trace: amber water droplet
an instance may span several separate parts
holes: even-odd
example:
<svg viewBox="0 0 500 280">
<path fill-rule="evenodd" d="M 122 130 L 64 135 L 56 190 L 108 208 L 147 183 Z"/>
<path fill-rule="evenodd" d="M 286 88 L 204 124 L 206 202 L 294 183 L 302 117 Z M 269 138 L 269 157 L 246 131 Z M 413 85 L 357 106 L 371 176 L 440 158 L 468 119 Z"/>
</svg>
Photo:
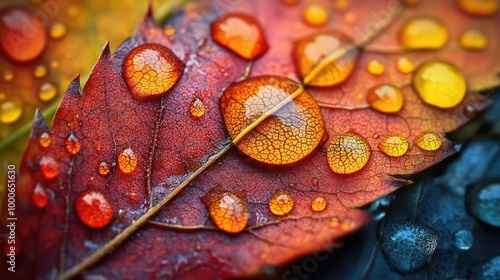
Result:
<svg viewBox="0 0 500 280">
<path fill-rule="evenodd" d="M 220 100 L 221 111 L 229 134 L 233 140 L 240 137 L 240 134 L 259 118 L 267 114 L 281 102 L 291 98 L 292 94 L 297 96 L 261 122 L 235 143 L 241 151 L 250 157 L 261 162 L 271 164 L 289 164 L 299 161 L 314 151 L 320 142 L 325 132 L 322 114 L 317 104 L 310 94 L 306 92 L 296 83 L 286 78 L 274 76 L 262 76 L 247 79 L 231 85 L 223 94 Z"/>
<path fill-rule="evenodd" d="M 352 46 L 353 42 L 350 38 L 339 32 L 331 31 L 316 34 L 303 38 L 294 42 L 292 53 L 292 57 L 296 68 L 300 76 L 303 80 L 305 84 L 313 86 L 331 86 L 336 85 L 344 81 L 352 72 L 356 63 L 359 53 L 359 49 L 354 47 L 346 47 Z"/>
<path fill-rule="evenodd" d="M 411 73 L 414 69 L 414 64 L 412 61 L 405 57 L 399 57 L 397 61 L 397 68 L 401 73 L 406 74 Z"/>
<path fill-rule="evenodd" d="M 340 223 L 339 222 L 338 218 L 331 218 L 330 223 L 330 225 L 331 227 L 335 227 L 339 226 Z"/>
<path fill-rule="evenodd" d="M 50 180 L 54 178 L 59 175 L 58 174 L 59 165 L 53 157 L 49 156 L 44 156 L 40 159 L 39 163 L 42 173 L 45 178 Z"/>
<path fill-rule="evenodd" d="M 9 124 L 14 122 L 18 120 L 21 117 L 23 110 L 22 106 L 20 104 L 10 101 L 5 101 L 0 104 L 0 122 L 5 124 Z"/>
<path fill-rule="evenodd" d="M 333 172 L 340 174 L 349 174 L 357 171 L 363 168 L 367 163 L 371 155 L 371 149 L 367 141 L 361 136 L 353 132 L 350 132 L 336 136 L 332 139 L 328 147 L 327 154 L 327 160 Z"/>
<path fill-rule="evenodd" d="M 132 93 L 134 98 L 141 100 L 148 98 L 152 98 L 159 97 L 172 88 L 179 80 L 182 74 L 184 67 L 182 63 L 171 50 L 164 46 L 157 44 L 143 44 L 131 50 L 124 61 L 123 66 L 123 74 L 128 87 Z"/>
<path fill-rule="evenodd" d="M 247 226 L 248 220 L 248 214 L 249 214 L 245 199 L 241 194 L 235 192 L 212 190 L 203 197 L 202 200 L 208 209 L 210 215 L 217 227 L 226 232 L 233 233 L 241 232 Z"/>
<path fill-rule="evenodd" d="M 11 70 L 7 70 L 5 71 L 3 76 L 4 80 L 8 82 L 13 80 L 14 78 L 14 74 Z"/>
<path fill-rule="evenodd" d="M 174 29 L 176 28 L 171 25 L 167 25 L 165 29 L 164 30 L 164 34 L 168 36 L 170 36 L 174 35 L 176 30 Z"/>
<path fill-rule="evenodd" d="M 423 150 L 428 151 L 433 151 L 437 150 L 441 147 L 442 143 L 442 139 L 441 139 L 440 135 L 435 132 L 424 132 L 415 138 L 414 141 L 415 145 Z"/>
<path fill-rule="evenodd" d="M 460 37 L 460 44 L 463 48 L 471 50 L 482 50 L 486 48 L 488 44 L 488 40 L 486 36 L 481 30 L 473 28 L 470 28 L 463 32 Z"/>
<path fill-rule="evenodd" d="M 317 196 L 313 198 L 311 205 L 311 209 L 315 212 L 319 212 L 323 211 L 326 207 L 327 205 L 327 201 L 325 197 L 323 196 Z"/>
<path fill-rule="evenodd" d="M 41 147 L 45 148 L 49 147 L 49 146 L 51 142 L 50 134 L 47 132 L 43 132 L 39 137 L 39 143 Z"/>
<path fill-rule="evenodd" d="M 403 105 L 403 95 L 400 89 L 392 85 L 384 84 L 382 85 L 378 85 L 369 89 L 366 97 L 367 101 L 374 110 L 385 113 L 396 113 L 400 111 Z"/>
<path fill-rule="evenodd" d="M 54 24 L 53 24 L 50 29 L 50 36 L 55 39 L 58 39 L 63 37 L 67 32 L 67 28 L 65 24 L 59 22 Z"/>
<path fill-rule="evenodd" d="M 325 24 L 328 20 L 329 15 L 327 10 L 322 6 L 320 5 L 314 4 L 306 7 L 303 12 L 302 15 L 303 18 L 306 23 L 313 26 L 321 26 Z"/>
<path fill-rule="evenodd" d="M 403 156 L 408 150 L 409 148 L 409 144 L 405 137 L 404 137 L 400 135 L 390 135 L 382 139 L 378 146 L 380 150 L 381 151 L 388 156 L 397 157 Z"/>
<path fill-rule="evenodd" d="M 375 75 L 381 75 L 384 73 L 385 67 L 380 61 L 376 59 L 373 59 L 369 61 L 367 65 L 367 70 L 370 74 Z"/>
<path fill-rule="evenodd" d="M 271 199 L 269 203 L 269 208 L 270 210 L 274 215 L 281 216 L 288 214 L 293 208 L 294 204 L 293 198 L 291 196 L 288 192 L 282 190 L 275 193 Z"/>
<path fill-rule="evenodd" d="M 199 118 L 203 116 L 205 112 L 206 108 L 205 105 L 201 99 L 197 98 L 194 98 L 190 104 L 189 109 L 191 116 L 193 116 L 195 118 Z"/>
<path fill-rule="evenodd" d="M 134 152 L 131 148 L 125 148 L 118 156 L 118 164 L 119 168 L 122 172 L 127 174 L 130 173 L 136 168 L 137 164 L 137 160 L 136 156 Z"/>
<path fill-rule="evenodd" d="M 110 172 L 110 168 L 107 163 L 103 161 L 99 164 L 98 169 L 99 174 L 104 175 L 102 176 L 106 175 Z"/>
<path fill-rule="evenodd" d="M 213 40 L 220 45 L 232 51 L 243 58 L 249 60 L 255 59 L 264 53 L 268 49 L 268 45 L 261 27 L 257 21 L 254 18 L 244 14 L 234 13 L 225 15 L 214 22 L 211 27 L 211 35 Z"/>
<path fill-rule="evenodd" d="M 345 219 L 340 225 L 340 227 L 344 230 L 348 230 L 352 229 L 355 225 L 355 223 L 349 219 Z"/>
<path fill-rule="evenodd" d="M 42 84 L 38 93 L 38 97 L 43 101 L 50 101 L 54 99 L 56 97 L 57 93 L 57 89 L 55 85 L 49 82 Z"/>
<path fill-rule="evenodd" d="M 79 218 L 84 224 L 92 228 L 101 228 L 109 224 L 113 217 L 114 209 L 112 201 L 101 191 L 88 189 L 88 190 L 81 192 L 77 197 L 75 201 L 75 208 Z"/>
<path fill-rule="evenodd" d="M 34 189 L 33 190 L 32 196 L 32 200 L 35 206 L 40 209 L 45 208 L 49 201 L 49 194 L 48 194 L 46 189 L 45 188 L 41 183 L 37 183 Z"/>
<path fill-rule="evenodd" d="M 347 12 L 344 17 L 345 22 L 350 25 L 352 25 L 356 23 L 357 19 L 357 17 L 355 13 L 353 12 Z"/>
<path fill-rule="evenodd" d="M 341 12 L 345 11 L 349 8 L 350 4 L 350 1 L 348 0 L 335 0 L 334 3 L 334 9 Z"/>
<path fill-rule="evenodd" d="M 43 78 L 47 73 L 47 68 L 43 65 L 37 65 L 39 66 L 35 67 L 33 74 L 36 78 Z"/>
<path fill-rule="evenodd" d="M 81 145 L 81 144 L 78 138 L 72 133 L 71 133 L 65 141 L 65 146 L 67 151 L 72 154 L 76 154 L 80 151 Z"/>
<path fill-rule="evenodd" d="M 319 179 L 315 178 L 312 180 L 312 185 L 317 187 L 319 184 Z"/>
<path fill-rule="evenodd" d="M 466 81 L 464 76 L 460 70 L 454 66 L 446 62 L 440 61 L 428 61 L 419 67 L 413 77 L 412 83 L 419 95 L 425 103 L 436 107 L 445 109 L 454 107 L 461 103 L 466 94 Z"/>
<path fill-rule="evenodd" d="M 414 50 L 429 49 L 429 50 L 442 48 L 447 43 L 449 35 L 447 27 L 438 19 L 427 17 L 418 17 L 410 20 L 405 23 L 399 33 L 399 41 L 402 46 L 408 49 Z"/>
<path fill-rule="evenodd" d="M 458 0 L 458 5 L 462 11 L 472 15 L 483 16 L 487 16 L 494 15 L 499 9 L 499 4 L 500 4 L 498 0 Z"/>
</svg>

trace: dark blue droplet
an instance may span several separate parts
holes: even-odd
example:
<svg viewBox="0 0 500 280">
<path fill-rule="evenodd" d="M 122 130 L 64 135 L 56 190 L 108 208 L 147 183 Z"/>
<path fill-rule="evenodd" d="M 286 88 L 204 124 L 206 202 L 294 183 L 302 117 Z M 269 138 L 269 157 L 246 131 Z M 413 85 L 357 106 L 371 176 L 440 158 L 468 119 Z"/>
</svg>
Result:
<svg viewBox="0 0 500 280">
<path fill-rule="evenodd" d="M 393 270 L 403 273 L 408 273 L 420 269 L 429 261 L 437 246 L 437 235 L 430 229 L 423 226 L 412 224 L 391 224 L 386 226 L 383 230 L 380 242 L 381 248 L 387 261 Z"/>
<path fill-rule="evenodd" d="M 469 250 L 471 247 L 473 243 L 473 234 L 468 230 L 460 230 L 455 233 L 454 238 L 454 243 L 457 248 L 461 250 Z"/>
<path fill-rule="evenodd" d="M 467 194 L 467 205 L 469 212 L 473 215 L 478 219 L 492 226 L 500 227 L 500 183 L 492 183 L 490 184 L 479 184 L 473 187 Z"/>
</svg>

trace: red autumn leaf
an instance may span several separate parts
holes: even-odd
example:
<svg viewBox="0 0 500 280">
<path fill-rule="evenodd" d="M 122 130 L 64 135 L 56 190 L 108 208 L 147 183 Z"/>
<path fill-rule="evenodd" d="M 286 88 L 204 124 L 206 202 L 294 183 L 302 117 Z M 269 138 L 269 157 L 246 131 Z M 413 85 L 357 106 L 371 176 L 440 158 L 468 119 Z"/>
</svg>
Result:
<svg viewBox="0 0 500 280">
<path fill-rule="evenodd" d="M 168 23 L 175 27 L 174 35 L 166 35 L 147 14 L 134 35 L 112 54 L 105 48 L 82 91 L 77 77 L 68 88 L 50 129 L 41 116 L 37 114 L 17 185 L 16 224 L 16 266 L 34 268 L 16 272 L 15 278 L 69 278 L 81 273 L 86 277 L 135 278 L 147 276 L 156 278 L 241 277 L 259 273 L 263 265 L 281 265 L 299 256 L 330 248 L 334 241 L 364 225 L 369 219 L 366 213 L 356 208 L 411 182 L 394 178 L 389 174 L 412 174 L 428 167 L 455 152 L 454 145 L 442 136 L 465 123 L 487 104 L 473 92 L 464 97 L 463 77 L 491 72 L 499 63 L 490 48 L 498 43 L 492 29 L 499 15 L 478 22 L 489 37 L 488 48 L 474 52 L 452 48 L 457 36 L 448 36 L 439 50 L 420 51 L 393 49 L 374 54 L 377 44 L 392 46 L 381 37 L 401 29 L 401 24 L 418 15 L 454 9 L 452 23 L 470 21 L 469 16 L 453 7 L 409 8 L 396 14 L 389 10 L 387 20 L 375 21 L 375 27 L 354 40 L 331 30 L 336 26 L 346 34 L 355 27 L 343 23 L 329 0 L 319 4 L 331 13 L 330 21 L 321 27 L 312 27 L 299 21 L 308 3 L 290 7 L 277 2 L 270 5 L 264 1 L 242 2 L 237 7 L 214 1 L 189 5 Z M 378 0 L 369 4 L 351 3 L 360 27 L 373 22 L 370 12 L 396 7 Z M 251 36 L 237 38 L 235 44 L 210 38 L 215 32 L 241 32 Z M 433 86 L 449 99 L 428 96 L 429 79 L 421 78 L 431 72 L 441 84 Z M 396 59 L 404 54 L 417 70 L 399 73 L 394 66 Z M 467 61 L 477 57 L 490 59 L 467 69 Z M 240 13 L 253 13 L 262 30 L 250 19 L 241 20 Z M 379 59 L 368 72 L 365 65 L 374 58 Z M 441 75 L 452 79 L 453 91 L 447 79 L 439 81 Z M 210 25 L 223 15 L 226 22 L 216 24 Z M 255 39 L 261 33 L 268 43 Z M 336 42 L 336 47 L 317 42 Z M 258 57 L 253 63 L 241 59 Z M 2 216 L 8 217 L 8 202 Z M 305 56 L 291 58 L 291 52 Z"/>
</svg>

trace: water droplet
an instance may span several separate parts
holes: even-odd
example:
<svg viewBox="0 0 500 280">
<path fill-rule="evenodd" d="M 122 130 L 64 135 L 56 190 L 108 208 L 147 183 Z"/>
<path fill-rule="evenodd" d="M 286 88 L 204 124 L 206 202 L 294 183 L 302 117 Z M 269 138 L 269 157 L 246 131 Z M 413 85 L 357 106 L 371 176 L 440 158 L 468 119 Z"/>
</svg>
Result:
<svg viewBox="0 0 500 280">
<path fill-rule="evenodd" d="M 481 30 L 473 28 L 470 28 L 463 32 L 460 37 L 460 44 L 463 48 L 471 50 L 482 50 L 486 48 L 488 44 L 488 40 L 486 36 Z"/>
<path fill-rule="evenodd" d="M 65 141 L 65 146 L 67 151 L 72 154 L 76 154 L 80 151 L 81 145 L 81 144 L 78 138 L 77 138 L 72 132 Z"/>
<path fill-rule="evenodd" d="M 407 152 L 409 148 L 409 144 L 405 137 L 398 135 L 390 135 L 382 139 L 378 146 L 381 151 L 385 154 L 392 157 L 399 157 L 403 155 Z"/>
<path fill-rule="evenodd" d="M 10 70 L 5 70 L 3 77 L 6 82 L 12 81 L 14 78 L 14 73 Z"/>
<path fill-rule="evenodd" d="M 328 20 L 329 16 L 328 12 L 323 6 L 315 4 L 306 7 L 303 12 L 302 15 L 303 18 L 306 23 L 313 26 L 321 26 L 325 24 Z"/>
<path fill-rule="evenodd" d="M 319 180 L 317 178 L 313 178 L 312 183 L 312 185 L 317 187 L 319 184 Z"/>
<path fill-rule="evenodd" d="M 202 248 L 201 245 L 196 245 L 195 249 L 197 252 L 201 252 Z"/>
<path fill-rule="evenodd" d="M 64 36 L 67 32 L 67 28 L 65 24 L 61 23 L 58 22 L 58 23 L 53 24 L 50 29 L 50 36 L 55 39 L 58 39 Z"/>
<path fill-rule="evenodd" d="M 434 132 L 425 132 L 416 137 L 414 140 L 415 145 L 423 150 L 428 151 L 434 151 L 440 148 L 442 144 L 442 141 L 440 135 Z"/>
<path fill-rule="evenodd" d="M 352 230 L 354 228 L 355 224 L 352 220 L 348 219 L 345 219 L 340 225 L 341 229 L 345 231 Z"/>
<path fill-rule="evenodd" d="M 114 207 L 110 199 L 102 192 L 98 190 L 94 190 L 88 189 L 88 190 L 81 192 L 77 197 L 75 201 L 75 208 L 79 218 L 84 224 L 90 227 L 95 228 L 101 228 L 107 225 L 111 220 L 113 216 Z"/>
<path fill-rule="evenodd" d="M 475 217 L 483 222 L 495 227 L 500 227 L 500 183 L 488 183 L 478 184 L 468 191 L 466 196 L 467 206 L 470 213 Z"/>
<path fill-rule="evenodd" d="M 353 132 L 350 132 L 336 136 L 332 139 L 328 147 L 327 154 L 328 162 L 333 172 L 340 174 L 349 174 L 357 171 L 363 168 L 367 163 L 371 155 L 371 150 L 367 141 L 361 136 Z"/>
<path fill-rule="evenodd" d="M 380 245 L 386 259 L 390 266 L 397 271 L 405 274 L 419 269 L 425 265 L 430 259 L 436 249 L 438 240 L 437 235 L 430 229 L 422 226 L 411 224 L 389 224 L 383 228 L 383 232 L 381 235 Z"/>
<path fill-rule="evenodd" d="M 446 26 L 438 19 L 427 17 L 417 17 L 419 18 L 414 18 L 406 22 L 403 26 L 399 34 L 399 41 L 402 46 L 408 49 L 414 50 L 429 49 L 429 50 L 442 48 L 447 43 L 449 34 Z"/>
<path fill-rule="evenodd" d="M 268 49 L 268 45 L 263 33 L 261 27 L 255 19 L 247 15 L 241 14 L 229 14 L 220 18 L 211 25 L 211 35 L 213 40 L 220 45 L 232 51 L 243 58 L 249 60 L 255 59 L 264 53 Z"/>
<path fill-rule="evenodd" d="M 400 111 L 403 105 L 403 94 L 399 88 L 392 85 L 384 84 L 375 86 L 369 89 L 367 93 L 367 101 L 374 110 L 385 113 L 396 113 Z"/>
<path fill-rule="evenodd" d="M 47 73 L 47 68 L 43 65 L 37 65 L 39 66 L 35 67 L 33 74 L 36 78 L 43 78 Z"/>
<path fill-rule="evenodd" d="M 462 230 L 464 229 L 457 231 L 454 235 L 454 243 L 457 248 L 461 250 L 468 250 L 472 247 L 473 241 L 473 233 L 468 230 Z"/>
<path fill-rule="evenodd" d="M 217 227 L 226 232 L 233 233 L 241 232 L 247 226 L 248 220 L 248 209 L 243 195 L 234 192 L 226 191 L 220 191 L 214 189 L 205 195 L 202 200 L 208 209 L 211 217 Z"/>
<path fill-rule="evenodd" d="M 359 53 L 359 48 L 346 47 L 353 44 L 352 40 L 342 33 L 331 31 L 309 36 L 294 42 L 292 53 L 293 60 L 299 74 L 306 85 L 317 86 L 331 86 L 336 85 L 344 81 L 352 72 L 356 63 Z"/>
<path fill-rule="evenodd" d="M 327 205 L 327 201 L 325 197 L 323 196 L 317 196 L 313 198 L 311 205 L 311 209 L 315 212 L 319 212 L 323 211 L 326 207 Z"/>
<path fill-rule="evenodd" d="M 380 61 L 376 59 L 373 59 L 369 61 L 367 65 L 367 70 L 370 74 L 375 75 L 381 75 L 384 73 L 385 67 Z"/>
<path fill-rule="evenodd" d="M 375 134 L 374 133 L 372 137 L 373 139 L 377 139 L 381 136 L 380 135 L 376 133 Z"/>
<path fill-rule="evenodd" d="M 21 117 L 23 110 L 22 106 L 19 104 L 15 103 L 11 101 L 6 101 L 0 104 L 0 122 L 7 124 L 12 123 L 16 121 Z"/>
<path fill-rule="evenodd" d="M 194 98 L 190 104 L 189 108 L 191 116 L 192 116 L 195 118 L 199 118 L 203 116 L 205 112 L 205 105 L 201 99 L 197 98 Z"/>
<path fill-rule="evenodd" d="M 119 168 L 122 172 L 127 174 L 130 173 L 136 168 L 137 164 L 137 160 L 136 156 L 134 152 L 131 148 L 125 148 L 118 156 L 118 164 Z"/>
<path fill-rule="evenodd" d="M 349 8 L 350 4 L 350 1 L 348 0 L 335 0 L 334 5 L 334 9 L 341 12 L 345 11 Z"/>
<path fill-rule="evenodd" d="M 294 202 L 291 196 L 288 192 L 282 190 L 275 193 L 271 199 L 269 203 L 269 208 L 270 210 L 274 215 L 281 216 L 288 214 L 293 208 L 294 204 Z"/>
<path fill-rule="evenodd" d="M 99 164 L 98 169 L 99 174 L 104 175 L 102 176 L 106 175 L 110 172 L 110 168 L 107 163 L 103 161 Z"/>
<path fill-rule="evenodd" d="M 401 73 L 406 74 L 411 73 L 414 69 L 414 64 L 412 61 L 405 57 L 401 57 L 397 59 L 397 68 Z"/>
<path fill-rule="evenodd" d="M 42 173 L 45 178 L 50 180 L 54 178 L 59 175 L 58 174 L 59 165 L 53 157 L 49 156 L 44 156 L 40 159 L 39 163 Z"/>
<path fill-rule="evenodd" d="M 184 68 L 182 63 L 171 50 L 164 46 L 157 44 L 143 44 L 131 50 L 124 61 L 123 66 L 123 72 L 127 85 L 132 93 L 133 97 L 140 100 L 148 98 L 152 98 L 159 97 L 168 91 L 177 83 L 181 76 Z"/>
<path fill-rule="evenodd" d="M 46 148 L 50 145 L 51 141 L 50 134 L 47 132 L 43 132 L 39 137 L 39 143 L 41 147 Z"/>
<path fill-rule="evenodd" d="M 232 139 L 236 138 L 260 117 L 267 114 L 281 102 L 289 98 L 292 93 L 299 94 L 292 100 L 264 120 L 236 143 L 237 147 L 248 156 L 263 163 L 274 164 L 289 164 L 299 161 L 314 151 L 320 142 L 325 132 L 322 114 L 317 104 L 310 94 L 304 91 L 297 83 L 285 78 L 273 76 L 262 76 L 247 79 L 231 85 L 223 94 L 220 100 L 221 110 L 228 132 Z"/>
<path fill-rule="evenodd" d="M 167 25 L 165 29 L 164 28 L 164 33 L 166 36 L 170 36 L 174 35 L 176 30 L 174 29 L 176 28 L 171 25 Z"/>
<path fill-rule="evenodd" d="M 462 102 L 466 94 L 466 81 L 464 76 L 459 69 L 449 63 L 441 61 L 429 61 L 420 66 L 420 67 L 414 75 L 412 82 L 414 87 L 424 102 L 435 107 L 446 109 L 455 107 Z"/>
<path fill-rule="evenodd" d="M 336 227 L 339 226 L 340 223 L 339 222 L 338 218 L 333 217 L 335 218 L 331 218 L 330 222 L 330 226 L 332 227 Z"/>
<path fill-rule="evenodd" d="M 353 12 L 347 12 L 344 17 L 344 20 L 347 24 L 352 25 L 356 23 L 357 19 L 357 17 L 355 13 Z"/>
<path fill-rule="evenodd" d="M 0 10 L 0 34 L 7 34 L 10 36 L 0 36 L 0 43 L 1 46 L 8 56 L 17 61 L 23 62 L 31 60 L 39 56 L 45 48 L 47 40 L 47 33 L 45 27 L 38 23 L 34 23 L 35 16 L 31 11 L 19 6 L 14 6 Z M 29 36 L 22 35 L 29 29 Z"/>
<path fill-rule="evenodd" d="M 499 1 L 497 0 L 458 0 L 458 5 L 462 11 L 472 15 L 484 16 L 488 16 L 493 15 L 498 11 L 499 7 Z"/>
<path fill-rule="evenodd" d="M 57 94 L 57 90 L 56 86 L 49 82 L 42 84 L 38 93 L 38 97 L 43 101 L 50 101 L 55 98 Z"/>
<path fill-rule="evenodd" d="M 32 200 L 35 206 L 40 209 L 45 208 L 49 201 L 49 195 L 46 190 L 44 186 L 43 187 L 41 183 L 37 183 L 34 189 L 33 190 L 32 196 Z"/>
</svg>

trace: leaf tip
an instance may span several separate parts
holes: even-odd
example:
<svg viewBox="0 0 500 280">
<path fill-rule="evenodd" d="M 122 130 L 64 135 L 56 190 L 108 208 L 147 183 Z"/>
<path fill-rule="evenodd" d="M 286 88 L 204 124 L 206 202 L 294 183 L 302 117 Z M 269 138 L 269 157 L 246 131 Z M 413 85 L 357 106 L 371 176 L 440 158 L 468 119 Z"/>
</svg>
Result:
<svg viewBox="0 0 500 280">
<path fill-rule="evenodd" d="M 72 94 L 77 96 L 81 96 L 82 94 L 82 92 L 80 80 L 80 74 L 78 74 L 70 83 L 66 91 L 68 95 L 69 94 Z"/>
<path fill-rule="evenodd" d="M 35 110 L 35 114 L 32 129 L 31 135 L 33 136 L 37 136 L 42 133 L 48 131 L 50 131 L 50 129 L 43 116 L 40 110 L 38 108 Z"/>
</svg>

